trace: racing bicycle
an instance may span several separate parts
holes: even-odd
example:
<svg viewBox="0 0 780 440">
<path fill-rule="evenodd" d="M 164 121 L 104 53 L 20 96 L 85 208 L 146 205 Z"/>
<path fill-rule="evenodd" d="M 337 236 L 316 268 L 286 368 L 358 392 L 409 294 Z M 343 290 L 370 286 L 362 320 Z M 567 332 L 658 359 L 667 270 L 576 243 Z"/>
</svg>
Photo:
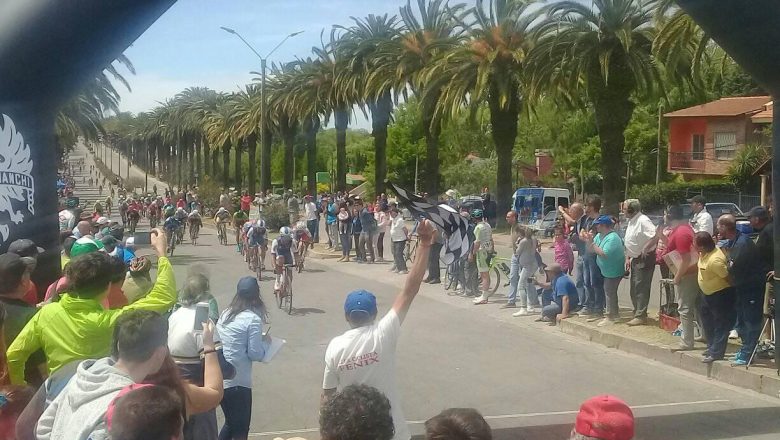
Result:
<svg viewBox="0 0 780 440">
<path fill-rule="evenodd" d="M 191 241 L 194 246 L 197 245 L 197 241 L 199 234 L 200 225 L 199 222 L 192 222 L 190 226 L 190 237 Z"/>
<path fill-rule="evenodd" d="M 510 259 L 494 255 L 488 258 L 488 263 L 490 278 L 489 293 L 494 294 L 502 284 L 502 273 L 505 280 L 504 287 L 508 286 L 510 282 Z M 461 260 L 455 261 L 446 267 L 445 274 L 444 288 L 450 296 L 457 294 L 458 280 L 460 271 L 465 270 L 466 260 L 465 258 Z M 478 283 L 481 281 L 477 280 L 472 282 Z"/>
<path fill-rule="evenodd" d="M 220 244 L 222 245 L 226 245 L 229 243 L 227 242 L 226 223 L 224 222 L 217 222 L 218 238 Z"/>
<path fill-rule="evenodd" d="M 282 310 L 286 311 L 288 314 L 292 314 L 292 300 L 293 296 L 292 283 L 292 268 L 296 266 L 295 264 L 284 264 L 280 282 L 280 289 L 274 292 L 278 307 Z"/>
</svg>

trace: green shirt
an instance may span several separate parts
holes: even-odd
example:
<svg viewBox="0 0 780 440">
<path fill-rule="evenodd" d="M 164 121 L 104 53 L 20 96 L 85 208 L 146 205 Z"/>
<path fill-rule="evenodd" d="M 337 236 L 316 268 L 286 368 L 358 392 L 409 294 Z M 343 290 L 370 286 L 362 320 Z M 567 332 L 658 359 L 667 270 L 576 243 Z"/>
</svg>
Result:
<svg viewBox="0 0 780 440">
<path fill-rule="evenodd" d="M 120 309 L 105 310 L 98 299 L 84 299 L 65 293 L 58 302 L 49 304 L 40 309 L 25 326 L 8 349 L 7 354 L 10 377 L 13 384 L 24 384 L 25 363 L 28 357 L 38 349 L 44 349 L 50 374 L 73 361 L 106 357 L 110 352 L 114 327 L 118 318 L 125 312 L 138 309 L 149 310 L 164 313 L 173 306 L 177 298 L 174 274 L 168 258 L 160 257 L 158 261 L 158 271 L 156 283 L 148 295 L 131 304 Z"/>
<path fill-rule="evenodd" d="M 625 254 L 622 240 L 616 232 L 612 231 L 602 237 L 602 234 L 597 234 L 594 239 L 594 244 L 600 248 L 607 256 L 597 255 L 597 264 L 605 278 L 620 278 L 624 276 L 625 272 Z"/>
</svg>

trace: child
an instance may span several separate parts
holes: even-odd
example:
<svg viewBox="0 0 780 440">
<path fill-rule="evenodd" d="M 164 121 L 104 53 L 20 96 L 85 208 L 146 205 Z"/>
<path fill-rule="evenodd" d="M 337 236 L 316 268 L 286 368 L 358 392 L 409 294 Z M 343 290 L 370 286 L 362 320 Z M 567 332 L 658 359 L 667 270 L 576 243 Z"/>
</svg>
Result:
<svg viewBox="0 0 780 440">
<path fill-rule="evenodd" d="M 567 240 L 562 228 L 556 228 L 554 234 L 554 261 L 561 266 L 563 272 L 567 274 L 571 274 L 574 264 L 574 257 L 571 245 Z"/>
</svg>

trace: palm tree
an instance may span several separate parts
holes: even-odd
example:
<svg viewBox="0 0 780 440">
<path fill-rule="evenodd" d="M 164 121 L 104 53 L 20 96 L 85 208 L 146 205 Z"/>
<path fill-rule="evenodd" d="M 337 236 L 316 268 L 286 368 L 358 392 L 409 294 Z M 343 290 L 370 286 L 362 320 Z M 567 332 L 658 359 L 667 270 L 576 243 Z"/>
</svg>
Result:
<svg viewBox="0 0 780 440">
<path fill-rule="evenodd" d="M 249 162 L 247 181 L 247 187 L 250 194 L 255 194 L 257 179 L 257 166 L 256 157 L 258 133 L 260 126 L 260 93 L 259 86 L 253 84 L 245 86 L 243 90 L 232 95 L 230 100 L 232 107 L 230 119 L 233 135 L 236 140 L 236 166 L 237 184 L 240 185 L 240 168 L 242 160 L 241 153 L 241 147 L 246 144 Z"/>
<path fill-rule="evenodd" d="M 348 60 L 343 71 L 338 72 L 337 81 L 341 89 L 357 91 L 371 114 L 375 156 L 375 190 L 377 194 L 385 192 L 385 182 L 387 171 L 386 149 L 387 141 L 387 129 L 392 117 L 393 105 L 392 88 L 388 87 L 370 89 L 366 88 L 367 78 L 383 66 L 380 62 L 380 46 L 398 37 L 397 27 L 398 21 L 397 16 L 379 15 L 372 14 L 364 19 L 353 18 L 354 25 L 348 28 L 338 26 L 334 27 L 345 32 L 339 41 L 338 48 Z"/>
<path fill-rule="evenodd" d="M 603 199 L 608 210 L 615 213 L 621 196 L 626 165 L 623 160 L 625 141 L 624 132 L 631 118 L 635 105 L 632 99 L 637 93 L 651 94 L 660 82 L 660 72 L 651 55 L 655 31 L 652 25 L 654 1 L 628 0 L 593 0 L 594 9 L 574 1 L 563 1 L 552 4 L 546 10 L 547 16 L 540 28 L 542 37 L 532 55 L 533 93 L 538 95 L 545 91 L 577 100 L 587 101 L 593 106 L 602 155 Z"/>
<path fill-rule="evenodd" d="M 294 146 L 295 138 L 299 128 L 299 123 L 297 115 L 293 113 L 288 101 L 295 85 L 294 74 L 298 66 L 296 62 L 272 66 L 270 78 L 266 86 L 266 93 L 268 97 L 268 110 L 269 114 L 267 128 L 273 127 L 282 139 L 284 145 L 283 184 L 286 189 L 292 188 L 293 180 Z"/>
<path fill-rule="evenodd" d="M 509 207 L 512 191 L 512 155 L 518 128 L 518 120 L 523 104 L 522 88 L 527 81 L 526 67 L 528 54 L 534 47 L 534 21 L 536 17 L 529 9 L 530 2 L 522 0 L 477 0 L 476 6 L 469 10 L 470 22 L 461 24 L 466 27 L 467 42 L 440 54 L 422 74 L 422 80 L 428 90 L 439 93 L 434 118 L 456 117 L 463 106 L 468 105 L 473 113 L 486 102 L 490 111 L 491 134 L 496 150 L 497 162 L 496 194 L 499 209 L 498 218 L 502 220 L 504 211 Z"/>
<path fill-rule="evenodd" d="M 438 199 L 440 178 L 438 153 L 441 128 L 441 119 L 433 118 L 434 109 L 438 103 L 441 93 L 440 87 L 428 87 L 423 74 L 438 55 L 454 49 L 462 42 L 464 35 L 464 28 L 459 25 L 465 17 L 465 4 L 449 6 L 446 0 L 417 0 L 417 14 L 411 5 L 411 0 L 399 10 L 403 25 L 398 31 L 398 37 L 390 40 L 380 46 L 378 57 L 378 67 L 368 77 L 368 87 L 372 90 L 383 90 L 389 88 L 405 92 L 407 87 L 421 99 L 422 124 L 427 147 L 426 151 L 425 190 L 433 200 Z"/>
<path fill-rule="evenodd" d="M 209 143 L 214 150 L 215 156 L 218 150 L 222 150 L 222 163 L 223 167 L 222 174 L 222 182 L 225 187 L 230 186 L 230 175 L 229 171 L 230 159 L 230 150 L 232 143 L 232 137 L 230 121 L 232 106 L 229 96 L 224 96 L 217 100 L 216 109 L 208 114 L 206 125 L 206 133 Z"/>
</svg>

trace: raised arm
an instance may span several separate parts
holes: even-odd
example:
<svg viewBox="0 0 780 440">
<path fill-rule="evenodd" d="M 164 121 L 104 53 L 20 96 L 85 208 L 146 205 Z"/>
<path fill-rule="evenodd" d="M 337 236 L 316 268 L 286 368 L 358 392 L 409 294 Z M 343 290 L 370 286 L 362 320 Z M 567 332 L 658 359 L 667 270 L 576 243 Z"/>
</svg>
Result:
<svg viewBox="0 0 780 440">
<path fill-rule="evenodd" d="M 558 212 L 562 215 L 567 224 L 572 225 L 576 223 L 576 220 L 571 217 L 563 206 L 559 206 L 558 208 Z"/>
<path fill-rule="evenodd" d="M 417 249 L 414 263 L 409 273 L 406 278 L 404 286 L 402 290 L 398 295 L 393 305 L 393 309 L 398 316 L 400 321 L 403 322 L 411 304 L 419 291 L 422 280 L 427 268 L 430 250 L 435 238 L 436 229 L 430 221 L 426 220 L 422 220 L 418 226 L 416 231 L 419 238 L 419 244 Z"/>
<path fill-rule="evenodd" d="M 199 387 L 193 384 L 188 384 L 187 389 L 187 393 L 190 398 L 188 402 L 188 413 L 192 414 L 196 414 L 208 411 L 218 406 L 223 396 L 223 377 L 215 347 L 213 334 L 214 330 L 214 323 L 210 321 L 203 325 L 204 380 L 204 387 Z"/>
<path fill-rule="evenodd" d="M 7 351 L 7 360 L 10 379 L 12 384 L 17 385 L 25 384 L 25 365 L 31 354 L 42 347 L 37 327 L 38 323 L 39 312 L 27 323 L 11 344 Z"/>
</svg>

